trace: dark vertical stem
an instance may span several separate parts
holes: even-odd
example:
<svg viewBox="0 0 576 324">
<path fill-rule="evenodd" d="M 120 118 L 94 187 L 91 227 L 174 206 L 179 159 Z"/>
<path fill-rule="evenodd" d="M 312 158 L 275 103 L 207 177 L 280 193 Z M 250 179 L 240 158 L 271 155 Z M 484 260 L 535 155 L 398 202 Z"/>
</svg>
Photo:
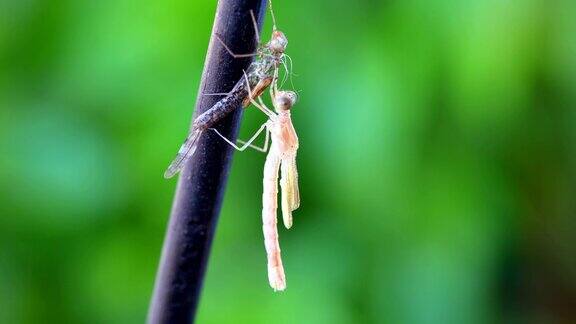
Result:
<svg viewBox="0 0 576 324">
<path fill-rule="evenodd" d="M 198 303 L 209 254 L 225 188 L 233 151 L 231 147 L 211 132 L 203 132 L 196 152 L 184 168 L 180 176 L 166 234 L 160 263 L 148 316 L 148 323 L 189 323 L 193 321 Z M 214 35 L 219 35 L 235 53 L 253 53 L 256 48 L 255 33 L 250 14 L 250 9 L 254 12 L 260 29 L 266 7 L 266 0 L 220 0 L 218 4 L 195 111 L 196 116 L 208 109 L 220 98 L 212 96 L 203 96 L 202 93 L 226 92 L 231 90 L 234 85 L 243 75 L 243 70 L 247 69 L 252 59 L 233 59 L 218 42 Z M 240 107 L 215 126 L 224 135 L 231 139 L 236 139 L 242 111 Z"/>
</svg>

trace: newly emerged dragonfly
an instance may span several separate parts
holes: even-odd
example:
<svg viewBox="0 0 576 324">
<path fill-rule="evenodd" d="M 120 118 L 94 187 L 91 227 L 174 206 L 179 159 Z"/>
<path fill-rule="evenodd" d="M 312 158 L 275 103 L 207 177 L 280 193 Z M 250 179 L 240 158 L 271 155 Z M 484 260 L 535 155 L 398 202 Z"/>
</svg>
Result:
<svg viewBox="0 0 576 324">
<path fill-rule="evenodd" d="M 289 229 L 292 225 L 292 212 L 300 206 L 300 200 L 296 162 L 296 156 L 299 145 L 299 141 L 291 120 L 291 109 L 297 99 L 296 93 L 291 91 L 278 91 L 275 83 L 270 89 L 272 99 L 275 112 L 268 108 L 258 96 L 258 102 L 251 98 L 252 103 L 267 115 L 268 119 L 252 137 L 240 147 L 222 135 L 216 129 L 210 128 L 224 140 L 238 150 L 242 151 L 249 147 L 251 147 L 263 152 L 267 151 L 271 136 L 272 141 L 264 166 L 263 181 L 262 212 L 263 230 L 267 259 L 268 276 L 270 285 L 276 292 L 286 289 L 286 281 L 278 238 L 277 221 L 277 215 L 278 173 L 281 172 L 281 207 L 284 226 Z M 264 147 L 260 148 L 251 144 L 264 130 L 266 131 Z"/>
<path fill-rule="evenodd" d="M 247 81 L 242 77 L 228 94 L 195 119 L 193 123 L 192 128 L 174 160 L 171 163 L 164 174 L 164 178 L 170 178 L 180 171 L 186 162 L 195 152 L 199 138 L 206 129 L 211 127 L 217 122 L 234 110 L 240 107 L 247 107 L 253 99 L 259 97 L 262 93 L 271 83 L 276 82 L 276 78 L 280 65 L 284 65 L 287 72 L 288 70 L 286 59 L 290 57 L 284 53 L 288 43 L 286 36 L 281 31 L 277 30 L 273 11 L 270 3 L 270 9 L 273 21 L 273 30 L 271 38 L 268 43 L 259 45 L 256 53 L 248 54 L 236 54 L 216 35 L 222 46 L 235 58 L 255 56 L 258 58 L 249 67 L 245 74 Z M 253 12 L 250 12 L 255 28 L 256 28 L 256 21 Z M 256 29 L 256 40 L 259 42 L 258 30 Z"/>
</svg>

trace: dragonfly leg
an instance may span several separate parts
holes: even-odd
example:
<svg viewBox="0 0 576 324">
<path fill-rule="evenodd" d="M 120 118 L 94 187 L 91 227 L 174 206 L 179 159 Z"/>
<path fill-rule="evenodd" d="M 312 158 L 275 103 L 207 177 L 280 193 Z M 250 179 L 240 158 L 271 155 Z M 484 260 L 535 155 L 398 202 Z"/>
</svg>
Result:
<svg viewBox="0 0 576 324">
<path fill-rule="evenodd" d="M 273 87 L 274 85 L 274 90 L 276 94 L 279 92 L 278 85 L 279 70 L 276 68 L 274 71 L 274 79 L 275 81 Z"/>
<path fill-rule="evenodd" d="M 213 128 L 208 129 L 212 130 L 230 145 L 239 151 L 243 151 L 247 148 L 250 147 L 261 151 L 264 149 L 250 144 L 259 136 L 262 131 L 266 128 L 267 124 L 265 122 L 259 129 L 248 141 L 243 143 L 244 145 L 241 147 L 239 147 L 230 140 L 221 134 L 217 129 Z M 268 139 L 268 130 L 266 130 L 266 139 Z M 267 144 L 266 142 L 265 147 L 267 150 Z"/>
<path fill-rule="evenodd" d="M 265 138 L 263 147 L 259 147 L 248 143 L 241 140 L 237 140 L 238 143 L 241 144 L 249 144 L 249 147 L 254 149 L 260 152 L 264 153 L 268 151 L 269 144 L 270 140 L 270 132 L 267 128 L 265 135 Z"/>
<path fill-rule="evenodd" d="M 243 54 L 235 54 L 225 43 L 218 34 L 215 34 L 216 38 L 222 45 L 231 56 L 235 58 L 243 58 L 256 56 L 258 55 L 257 53 Z"/>
<path fill-rule="evenodd" d="M 255 35 L 256 45 L 260 44 L 260 39 L 258 27 L 257 23 L 253 10 L 250 10 L 250 14 L 254 29 Z"/>
<path fill-rule="evenodd" d="M 264 103 L 262 98 L 260 97 L 257 98 L 257 99 L 260 105 L 265 106 L 265 103 Z"/>
<path fill-rule="evenodd" d="M 278 80 L 278 69 L 276 68 L 275 67 L 273 77 L 273 81 L 270 87 L 269 92 L 270 90 L 270 95 L 273 101 L 276 96 L 276 94 L 278 91 L 278 84 L 277 86 Z"/>
</svg>

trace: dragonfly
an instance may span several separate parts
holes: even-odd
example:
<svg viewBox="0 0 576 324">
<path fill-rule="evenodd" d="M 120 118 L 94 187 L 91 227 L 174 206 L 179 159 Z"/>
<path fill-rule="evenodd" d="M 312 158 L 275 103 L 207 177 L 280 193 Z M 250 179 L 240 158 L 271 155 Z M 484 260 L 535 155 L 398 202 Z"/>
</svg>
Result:
<svg viewBox="0 0 576 324">
<path fill-rule="evenodd" d="M 204 131 L 239 107 L 247 107 L 253 99 L 258 97 L 273 83 L 277 82 L 278 71 L 280 66 L 284 66 L 288 75 L 287 59 L 291 60 L 289 56 L 285 54 L 288 40 L 284 33 L 276 28 L 276 23 L 270 0 L 270 9 L 273 21 L 273 31 L 270 40 L 264 44 L 260 43 L 254 13 L 250 11 L 256 34 L 256 40 L 259 44 L 256 53 L 246 54 L 235 54 L 217 34 L 216 37 L 228 53 L 235 58 L 239 58 L 256 56 L 257 58 L 248 68 L 245 72 L 245 77 L 239 80 L 230 92 L 226 93 L 224 97 L 194 120 L 191 130 L 174 159 L 164 173 L 164 178 L 171 178 L 181 170 L 185 164 L 196 151 L 198 140 Z"/>
<path fill-rule="evenodd" d="M 241 148 L 224 136 L 214 128 L 210 128 L 224 140 L 236 149 L 243 152 L 248 146 L 263 152 L 269 151 L 264 166 L 263 179 L 262 214 L 264 241 L 267 254 L 267 265 L 269 284 L 276 291 L 283 291 L 286 287 L 286 279 L 282 261 L 277 228 L 277 210 L 278 178 L 280 172 L 281 198 L 281 207 L 284 226 L 289 229 L 293 225 L 292 212 L 300 207 L 300 197 L 298 183 L 298 175 L 296 163 L 296 157 L 299 144 L 298 138 L 291 119 L 291 109 L 298 99 L 294 91 L 278 91 L 276 82 L 270 89 L 274 111 L 265 105 L 261 97 L 257 97 L 258 103 L 251 97 L 250 102 L 267 115 L 268 119 L 248 141 L 241 143 Z M 253 141 L 265 130 L 266 131 L 264 145 L 259 147 L 252 145 Z M 270 139 L 272 144 L 268 150 Z"/>
</svg>

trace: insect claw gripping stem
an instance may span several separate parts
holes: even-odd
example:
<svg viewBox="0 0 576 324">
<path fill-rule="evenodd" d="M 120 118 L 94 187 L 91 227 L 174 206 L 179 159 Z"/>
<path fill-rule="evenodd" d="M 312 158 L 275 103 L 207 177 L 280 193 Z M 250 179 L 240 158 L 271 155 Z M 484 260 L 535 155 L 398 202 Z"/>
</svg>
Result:
<svg viewBox="0 0 576 324">
<path fill-rule="evenodd" d="M 239 54 L 234 53 L 226 43 L 221 39 L 220 35 L 216 34 L 215 35 L 216 39 L 217 39 L 227 52 L 234 58 L 242 58 L 253 57 L 258 55 L 257 53 Z"/>
<path fill-rule="evenodd" d="M 205 133 L 197 139 L 196 152 L 185 162 L 178 183 L 168 226 L 166 232 L 147 321 L 151 324 L 178 323 L 191 323 L 194 319 L 217 221 L 220 210 L 231 160 L 233 149 L 214 135 Z M 260 27 L 266 8 L 267 0 L 228 0 L 218 1 L 216 17 L 213 27 L 211 42 L 204 67 L 200 89 L 226 89 L 243 77 L 242 71 L 248 68 L 250 60 L 230 60 L 228 52 L 217 44 L 216 32 L 233 48 L 246 53 L 256 51 L 255 43 L 245 41 L 254 38 L 254 29 L 250 21 L 250 10 L 254 12 Z M 233 102 L 237 107 L 213 125 L 224 135 L 234 140 L 237 134 L 242 110 L 241 99 Z M 201 95 L 197 97 L 195 118 L 214 105 L 219 98 Z"/>
</svg>

